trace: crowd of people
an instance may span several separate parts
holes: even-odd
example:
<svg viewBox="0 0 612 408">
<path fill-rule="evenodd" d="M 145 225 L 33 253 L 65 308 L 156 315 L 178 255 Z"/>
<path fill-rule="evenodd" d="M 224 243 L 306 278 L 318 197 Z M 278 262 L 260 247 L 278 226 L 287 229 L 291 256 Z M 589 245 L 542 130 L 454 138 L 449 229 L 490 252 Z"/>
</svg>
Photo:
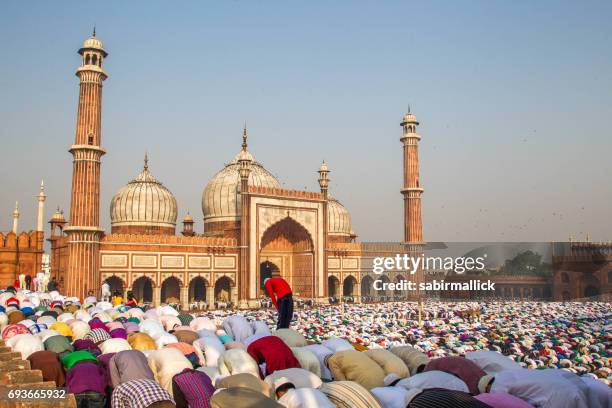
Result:
<svg viewBox="0 0 612 408">
<path fill-rule="evenodd" d="M 612 335 L 610 331 L 611 304 L 607 303 L 570 303 L 514 302 L 465 303 L 429 302 L 420 307 L 413 303 L 346 304 L 297 308 L 288 328 L 282 328 L 275 309 L 209 311 L 194 313 L 181 312 L 169 306 L 139 307 L 132 298 L 99 300 L 92 296 L 82 301 L 53 292 L 37 292 L 10 287 L 0 293 L 0 327 L 3 341 L 29 361 L 32 369 L 41 369 L 45 381 L 52 381 L 75 395 L 79 407 L 152 408 L 181 407 L 202 408 L 275 407 L 328 408 L 485 407 L 502 408 L 519 407 L 612 407 Z"/>
</svg>

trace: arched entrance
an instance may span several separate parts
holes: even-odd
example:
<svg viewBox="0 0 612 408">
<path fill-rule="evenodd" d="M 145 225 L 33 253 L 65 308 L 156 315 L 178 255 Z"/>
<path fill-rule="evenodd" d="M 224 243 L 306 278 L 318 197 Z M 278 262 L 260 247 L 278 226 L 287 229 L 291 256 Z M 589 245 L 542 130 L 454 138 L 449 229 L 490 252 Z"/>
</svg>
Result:
<svg viewBox="0 0 612 408">
<path fill-rule="evenodd" d="M 260 264 L 260 289 L 263 290 L 264 288 L 264 280 L 273 276 L 280 276 L 280 271 L 277 265 L 267 260 Z"/>
<path fill-rule="evenodd" d="M 361 285 L 361 293 L 362 299 L 363 297 L 365 301 L 371 301 L 370 297 L 372 296 L 373 290 L 373 279 L 368 275 L 367 275 L 362 278 Z"/>
<path fill-rule="evenodd" d="M 124 283 L 122 279 L 116 276 L 111 276 L 106 279 L 106 282 L 109 284 L 110 288 L 111 294 L 114 295 L 118 292 L 121 296 L 123 296 L 124 288 Z"/>
<path fill-rule="evenodd" d="M 344 279 L 343 286 L 343 296 L 347 296 L 354 297 L 356 293 L 356 289 L 357 281 L 353 276 L 349 276 Z"/>
<path fill-rule="evenodd" d="M 134 281 L 132 285 L 132 291 L 135 298 L 139 303 L 148 303 L 152 302 L 153 298 L 153 285 L 151 279 L 143 276 Z"/>
<path fill-rule="evenodd" d="M 220 278 L 216 282 L 214 291 L 215 301 L 222 302 L 232 302 L 231 295 L 231 280 L 225 276 Z"/>
<path fill-rule="evenodd" d="M 280 276 L 289 282 L 296 297 L 309 298 L 314 297 L 314 245 L 309 233 L 305 228 L 291 217 L 287 217 L 269 227 L 264 233 L 261 240 L 260 261 L 264 261 L 273 258 L 280 271 Z M 281 262 L 276 262 L 277 258 Z"/>
<path fill-rule="evenodd" d="M 338 297 L 339 293 L 339 287 L 340 283 L 337 277 L 333 276 L 328 276 L 328 291 L 329 297 Z"/>
<path fill-rule="evenodd" d="M 206 289 L 207 283 L 205 279 L 199 276 L 193 279 L 190 283 L 189 288 L 189 302 L 206 301 Z"/>
<path fill-rule="evenodd" d="M 180 281 L 175 277 L 168 277 L 163 283 L 161 289 L 161 303 L 175 304 L 180 302 Z"/>
</svg>

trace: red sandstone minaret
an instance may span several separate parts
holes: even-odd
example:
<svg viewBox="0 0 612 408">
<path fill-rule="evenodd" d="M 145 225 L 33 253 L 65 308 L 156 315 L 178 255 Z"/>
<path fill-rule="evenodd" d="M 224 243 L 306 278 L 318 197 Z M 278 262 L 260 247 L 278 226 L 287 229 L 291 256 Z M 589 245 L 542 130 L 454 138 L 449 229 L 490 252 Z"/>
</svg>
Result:
<svg viewBox="0 0 612 408">
<path fill-rule="evenodd" d="M 400 140 L 403 145 L 403 159 L 404 181 L 403 189 L 401 191 L 404 197 L 404 243 L 411 244 L 423 244 L 423 239 L 421 208 L 421 196 L 424 190 L 420 187 L 419 171 L 418 143 L 421 139 L 420 135 L 416 133 L 416 128 L 419 124 L 415 116 L 408 111 L 404 116 L 401 125 L 403 129 L 403 134 Z"/>
<path fill-rule="evenodd" d="M 101 119 L 102 83 L 108 76 L 103 67 L 103 61 L 107 54 L 94 30 L 93 36 L 85 41 L 79 53 L 82 57 L 82 62 L 76 73 L 80 80 L 80 89 L 77 118 L 75 142 L 69 149 L 73 156 L 73 170 L 71 202 L 69 224 L 64 230 L 68 235 L 69 261 L 65 281 L 61 290 L 69 296 L 76 296 L 83 300 L 92 289 L 97 297 L 100 285 L 99 266 L 99 242 L 104 230 L 100 227 L 100 168 L 101 158 L 106 152 L 101 147 Z"/>
<path fill-rule="evenodd" d="M 421 197 L 423 190 L 420 185 L 419 170 L 418 143 L 421 139 L 420 135 L 416 133 L 416 128 L 419 124 L 414 115 L 410 113 L 410 108 L 406 114 L 405 114 L 401 123 L 403 133 L 400 140 L 403 146 L 403 160 L 404 182 L 401 192 L 404 197 L 404 243 L 408 252 L 412 258 L 422 256 L 424 248 L 421 209 Z M 423 279 L 423 270 L 419 268 L 412 280 L 418 285 Z M 413 294 L 420 299 L 420 290 Z"/>
</svg>

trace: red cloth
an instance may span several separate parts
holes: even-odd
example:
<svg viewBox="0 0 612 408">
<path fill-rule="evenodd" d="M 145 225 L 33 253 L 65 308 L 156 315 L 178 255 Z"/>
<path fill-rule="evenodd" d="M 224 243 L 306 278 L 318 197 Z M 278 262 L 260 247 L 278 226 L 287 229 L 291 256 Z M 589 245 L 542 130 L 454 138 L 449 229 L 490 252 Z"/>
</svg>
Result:
<svg viewBox="0 0 612 408">
<path fill-rule="evenodd" d="M 265 284 L 265 288 L 271 299 L 274 305 L 278 310 L 278 305 L 277 300 L 289 294 L 293 294 L 291 288 L 287 282 L 284 279 L 276 277 L 278 278 L 270 278 Z"/>
<path fill-rule="evenodd" d="M 292 351 L 279 337 L 273 336 L 267 336 L 259 339 L 250 344 L 247 350 L 248 354 L 259 364 L 266 363 L 266 376 L 269 375 L 275 371 L 290 368 L 302 368 L 299 362 L 295 357 Z"/>
<path fill-rule="evenodd" d="M 454 375 L 464 381 L 468 387 L 470 393 L 473 395 L 479 394 L 478 385 L 479 379 L 487 373 L 472 361 L 463 357 L 453 356 L 448 357 L 436 358 L 428 363 L 424 371 L 430 371 L 435 370 L 442 371 Z"/>
</svg>

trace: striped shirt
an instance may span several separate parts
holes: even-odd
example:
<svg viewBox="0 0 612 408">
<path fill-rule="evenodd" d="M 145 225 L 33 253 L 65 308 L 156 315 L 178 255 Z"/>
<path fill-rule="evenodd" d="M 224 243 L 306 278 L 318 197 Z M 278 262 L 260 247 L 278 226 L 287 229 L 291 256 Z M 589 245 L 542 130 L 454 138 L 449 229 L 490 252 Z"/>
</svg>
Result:
<svg viewBox="0 0 612 408">
<path fill-rule="evenodd" d="M 157 402 L 166 401 L 170 401 L 174 403 L 173 399 L 167 391 L 163 388 L 156 381 L 148 379 L 139 379 L 126 382 L 115 388 L 112 394 L 111 403 L 111 408 L 145 408 Z"/>
<path fill-rule="evenodd" d="M 467 393 L 459 391 L 436 388 L 432 388 L 422 392 L 413 397 L 407 406 L 409 408 L 438 408 L 442 407 L 465 408 L 491 408 L 490 406 L 476 399 Z"/>
<path fill-rule="evenodd" d="M 211 408 L 210 400 L 215 390 L 210 378 L 203 372 L 187 368 L 173 377 L 173 393 L 176 400 L 177 408 L 183 407 L 196 408 Z"/>
</svg>

